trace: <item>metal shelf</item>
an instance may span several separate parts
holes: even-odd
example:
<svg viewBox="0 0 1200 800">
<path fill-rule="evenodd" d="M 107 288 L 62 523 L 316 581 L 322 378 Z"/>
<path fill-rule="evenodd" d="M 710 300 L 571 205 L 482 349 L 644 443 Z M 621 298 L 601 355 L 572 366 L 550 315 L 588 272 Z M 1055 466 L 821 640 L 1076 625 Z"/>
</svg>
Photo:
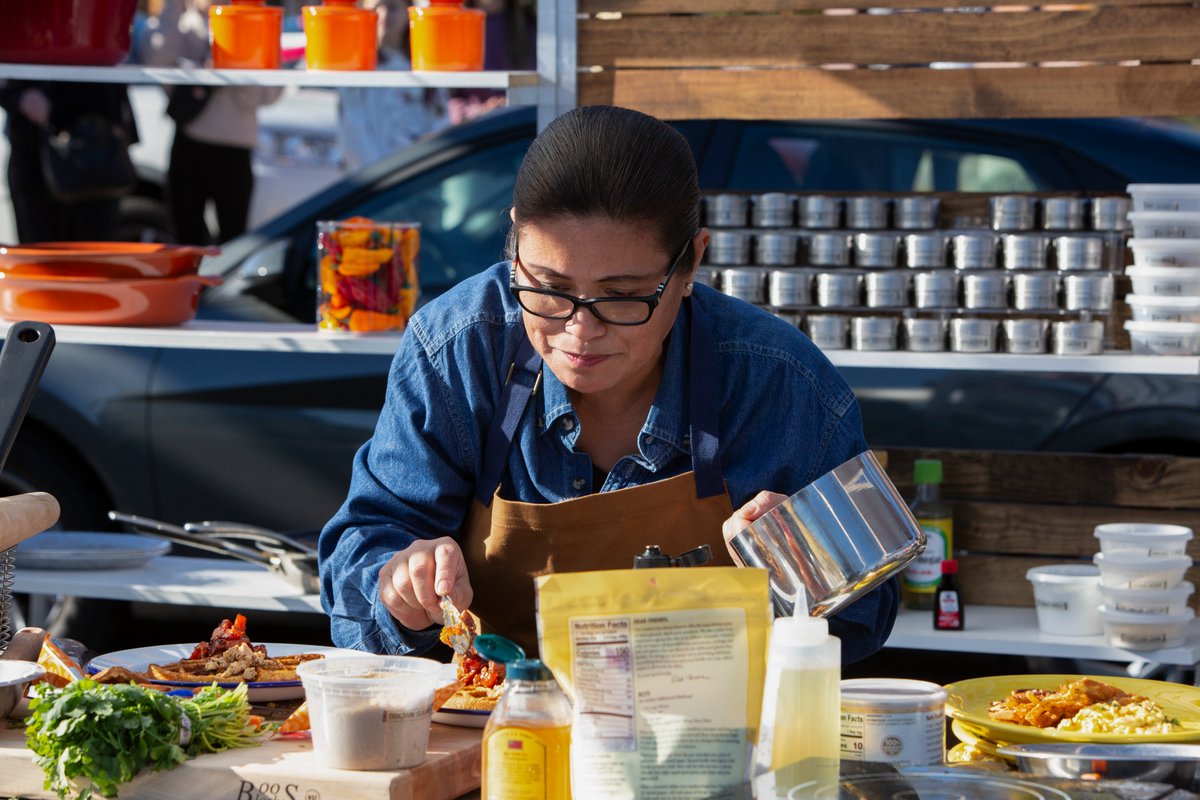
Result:
<svg viewBox="0 0 1200 800">
<path fill-rule="evenodd" d="M 1200 356 L 1186 356 L 1136 355 L 1127 351 L 1111 351 L 1099 355 L 1079 356 L 1036 354 L 926 352 L 837 350 L 824 353 L 837 367 L 909 369 L 983 370 L 1017 372 L 1145 374 L 1189 376 L 1200 376 Z"/>
</svg>

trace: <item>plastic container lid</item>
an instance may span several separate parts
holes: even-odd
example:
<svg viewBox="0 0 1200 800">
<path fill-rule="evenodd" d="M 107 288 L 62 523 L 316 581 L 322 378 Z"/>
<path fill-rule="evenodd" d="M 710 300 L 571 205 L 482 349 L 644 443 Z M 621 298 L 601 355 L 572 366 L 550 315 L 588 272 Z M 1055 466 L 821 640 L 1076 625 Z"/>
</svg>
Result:
<svg viewBox="0 0 1200 800">
<path fill-rule="evenodd" d="M 1173 556 L 1151 556 L 1129 551 L 1119 551 L 1110 553 L 1096 553 L 1093 557 L 1094 562 L 1102 567 L 1107 564 L 1119 569 L 1158 570 L 1178 570 L 1190 568 L 1193 564 L 1192 559 L 1187 555 Z"/>
<path fill-rule="evenodd" d="M 942 483 L 943 477 L 943 468 L 942 461 L 937 459 L 916 459 L 914 462 L 914 479 L 916 483 L 927 483 L 938 484 Z"/>
<path fill-rule="evenodd" d="M 1027 581 L 1038 583 L 1073 584 L 1088 583 L 1099 583 L 1100 571 L 1097 566 L 1084 564 L 1060 564 L 1036 567 L 1029 569 L 1026 574 Z"/>
<path fill-rule="evenodd" d="M 1124 323 L 1124 328 L 1132 333 L 1146 334 L 1175 335 L 1189 336 L 1200 335 L 1200 323 L 1190 322 L 1150 321 L 1139 321 L 1129 320 Z"/>
<path fill-rule="evenodd" d="M 946 700 L 948 692 L 944 687 L 930 682 L 907 679 L 875 678 L 842 680 L 840 685 L 841 705 L 843 709 L 892 711 L 941 709 Z"/>
<path fill-rule="evenodd" d="M 1095 526 L 1094 537 L 1101 539 L 1106 539 L 1122 543 L 1143 545 L 1152 540 L 1167 540 L 1176 543 L 1190 541 L 1194 535 L 1192 529 L 1181 525 L 1146 523 L 1108 523 Z"/>
<path fill-rule="evenodd" d="M 1162 307 L 1180 311 L 1189 310 L 1200 310 L 1200 296 L 1162 295 L 1145 295 L 1129 294 L 1125 296 L 1126 302 L 1132 306 Z"/>
</svg>

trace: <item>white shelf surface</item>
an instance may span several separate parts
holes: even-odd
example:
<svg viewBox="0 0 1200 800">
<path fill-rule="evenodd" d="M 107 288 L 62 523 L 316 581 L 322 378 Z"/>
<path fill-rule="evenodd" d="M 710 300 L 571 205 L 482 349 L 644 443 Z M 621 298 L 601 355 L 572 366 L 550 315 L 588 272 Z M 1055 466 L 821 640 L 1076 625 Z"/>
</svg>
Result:
<svg viewBox="0 0 1200 800">
<path fill-rule="evenodd" d="M 0 63 L 0 78 L 31 80 L 51 80 L 97 83 L 154 84 L 300 86 L 339 87 L 363 86 L 374 87 L 461 88 L 508 90 L 537 87 L 538 73 L 531 71 L 414 72 L 401 70 L 335 71 L 295 69 L 262 70 L 244 69 L 209 69 L 131 65 L 101 66 L 72 66 Z"/>
<path fill-rule="evenodd" d="M 1192 620 L 1187 638 L 1182 646 L 1153 650 L 1129 650 L 1110 646 L 1104 634 L 1088 636 L 1068 636 L 1043 633 L 1038 626 L 1035 608 L 1028 607 L 969 605 L 965 607 L 966 630 L 961 631 L 935 631 L 932 627 L 932 612 L 902 609 L 885 647 L 936 651 L 1068 658 L 1126 662 L 1144 661 L 1160 664 L 1191 667 L 1200 662 L 1200 619 Z"/>
<path fill-rule="evenodd" d="M 18 566 L 14 571 L 14 591 L 36 595 L 67 595 L 84 598 L 123 600 L 246 610 L 266 610 L 323 613 L 317 594 L 305 594 L 300 587 L 265 567 L 237 560 L 165 556 L 152 559 L 144 566 L 132 569 L 74 570 L 34 570 Z"/>
<path fill-rule="evenodd" d="M 57 343 L 201 349 L 258 350 L 263 351 L 374 354 L 392 355 L 398 347 L 400 334 L 353 334 L 320 332 L 315 325 L 194 320 L 178 326 L 158 328 L 72 325 L 53 325 Z M 1161 356 L 1114 352 L 1093 356 L 1024 355 L 997 353 L 982 354 L 836 350 L 825 353 L 836 366 L 901 369 L 939 369 L 1053 373 L 1110 373 L 1200 376 L 1200 356 Z M 0 321 L 0 337 L 6 335 L 11 322 Z"/>
<path fill-rule="evenodd" d="M 246 322 L 206 321 L 194 320 L 175 327 L 125 327 L 70 325 L 52 325 L 57 343 L 86 344 L 116 346 L 326 353 L 393 355 L 399 345 L 400 334 L 320 332 L 314 325 Z M 6 336 L 12 322 L 0 321 L 0 337 Z"/>
</svg>

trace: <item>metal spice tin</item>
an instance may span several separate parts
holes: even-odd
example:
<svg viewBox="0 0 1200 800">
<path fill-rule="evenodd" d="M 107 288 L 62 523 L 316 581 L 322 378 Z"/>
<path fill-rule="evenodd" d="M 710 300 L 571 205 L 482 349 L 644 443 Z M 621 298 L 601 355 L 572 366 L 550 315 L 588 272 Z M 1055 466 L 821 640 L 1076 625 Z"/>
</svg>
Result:
<svg viewBox="0 0 1200 800">
<path fill-rule="evenodd" d="M 898 197 L 893 204 L 895 223 L 895 228 L 903 230 L 927 230 L 936 228 L 937 217 L 940 203 L 937 198 L 921 196 Z"/>
<path fill-rule="evenodd" d="M 742 227 L 746 225 L 748 218 L 749 202 L 746 196 L 732 194 L 719 194 L 706 197 L 706 220 L 709 227 Z"/>
<path fill-rule="evenodd" d="M 804 321 L 804 329 L 812 341 L 823 350 L 846 349 L 848 344 L 849 319 L 843 316 L 823 314 L 809 314 Z"/>
<path fill-rule="evenodd" d="M 897 349 L 897 343 L 898 319 L 894 317 L 855 317 L 851 319 L 850 338 L 851 349 L 862 351 L 889 351 Z"/>
<path fill-rule="evenodd" d="M 828 308 L 851 308 L 859 305 L 859 274 L 851 272 L 822 272 L 817 274 L 815 281 L 816 287 L 816 305 Z"/>
<path fill-rule="evenodd" d="M 758 195 L 753 198 L 752 222 L 755 227 L 792 227 L 794 223 L 793 196 L 779 192 L 771 192 Z"/>
<path fill-rule="evenodd" d="M 849 264 L 850 247 L 848 234 L 841 232 L 836 233 L 813 233 L 808 239 L 808 262 L 814 266 L 845 266 Z"/>
<path fill-rule="evenodd" d="M 945 728 L 944 707 L 948 691 L 934 683 L 906 679 L 866 678 L 841 681 L 841 759 L 848 761 L 866 761 L 890 763 L 901 767 L 942 765 L 945 751 Z"/>
<path fill-rule="evenodd" d="M 888 227 L 888 202 L 885 198 L 864 196 L 848 198 L 846 205 L 846 224 L 848 228 L 859 229 L 880 229 Z"/>
<path fill-rule="evenodd" d="M 905 349 L 918 352 L 938 352 L 946 350 L 946 338 L 947 324 L 944 319 L 930 318 L 907 318 L 903 320 Z"/>
<path fill-rule="evenodd" d="M 812 301 L 812 274 L 798 270 L 772 270 L 768 276 L 768 305 L 784 308 L 810 305 Z"/>
<path fill-rule="evenodd" d="M 798 201 L 800 227 L 804 228 L 821 229 L 831 229 L 839 227 L 841 223 L 842 205 L 841 199 L 822 195 L 801 196 Z"/>
</svg>

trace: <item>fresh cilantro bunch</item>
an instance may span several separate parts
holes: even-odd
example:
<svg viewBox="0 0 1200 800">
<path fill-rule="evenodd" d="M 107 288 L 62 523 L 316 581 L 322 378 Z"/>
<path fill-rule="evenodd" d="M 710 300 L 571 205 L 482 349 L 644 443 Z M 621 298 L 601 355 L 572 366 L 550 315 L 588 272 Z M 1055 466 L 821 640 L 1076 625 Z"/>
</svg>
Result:
<svg viewBox="0 0 1200 800">
<path fill-rule="evenodd" d="M 257 744 L 266 729 L 259 718 L 251 716 L 244 683 L 229 692 L 215 685 L 204 688 L 193 697 L 181 699 L 133 684 L 97 684 L 90 680 L 79 680 L 61 689 L 40 683 L 30 704 L 31 714 L 26 723 L 26 741 L 46 775 L 45 788 L 54 790 L 61 799 L 74 792 L 74 800 L 89 800 L 95 796 L 118 797 L 118 785 L 128 781 L 146 767 L 156 771 L 170 769 L 196 755 Z"/>
</svg>

